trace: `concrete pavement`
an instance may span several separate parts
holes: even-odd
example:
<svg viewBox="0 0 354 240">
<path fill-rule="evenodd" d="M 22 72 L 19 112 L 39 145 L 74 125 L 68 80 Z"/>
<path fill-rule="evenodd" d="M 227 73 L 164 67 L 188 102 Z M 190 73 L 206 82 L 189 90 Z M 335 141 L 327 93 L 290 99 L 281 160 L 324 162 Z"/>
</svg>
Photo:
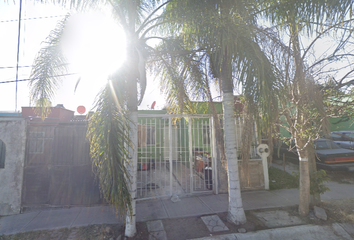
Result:
<svg viewBox="0 0 354 240">
<path fill-rule="evenodd" d="M 35 230 L 66 228 L 85 226 L 93 224 L 119 224 L 123 221 L 115 216 L 113 209 L 109 206 L 96 206 L 92 207 L 82 207 L 60 208 L 44 209 L 32 210 L 16 215 L 0 217 L 0 233 L 5 235 Z M 228 194 L 220 194 L 218 195 L 211 195 L 197 196 L 181 198 L 181 201 L 175 203 L 168 199 L 163 199 L 144 201 L 137 202 L 137 221 L 146 221 L 162 219 L 181 218 L 185 217 L 198 216 L 227 212 L 228 208 Z M 273 191 L 258 191 L 242 192 L 243 205 L 245 210 L 249 210 L 284 207 L 298 205 L 298 189 L 282 189 Z M 347 198 L 353 198 L 354 189 L 353 185 L 330 182 L 329 185 L 332 190 L 322 195 L 322 200 L 331 200 Z"/>
<path fill-rule="evenodd" d="M 123 224 L 122 220 L 115 215 L 113 209 L 109 206 L 94 206 L 92 207 L 81 207 L 38 209 L 34 209 L 26 211 L 22 214 L 0 217 L 0 235 L 6 235 L 30 231 L 77 227 L 95 224 Z M 181 201 L 173 202 L 169 199 L 163 199 L 144 201 L 138 201 L 137 206 L 137 221 L 139 222 L 207 215 L 227 212 L 228 208 L 228 194 L 220 194 L 218 195 L 204 195 L 189 197 L 181 197 Z M 354 235 L 354 225 L 339 224 L 328 226 L 306 225 L 291 227 L 286 227 L 246 233 L 227 234 L 203 239 L 314 239 L 352 239 L 348 233 Z M 297 205 L 299 196 L 298 189 L 282 189 L 273 191 L 256 191 L 242 192 L 243 205 L 245 210 L 250 210 L 285 207 Z M 322 200 L 329 200 L 354 198 L 354 185 L 329 182 L 328 186 L 332 189 L 321 196 Z M 342 238 L 331 238 L 330 232 Z M 316 237 L 321 233 L 321 238 Z"/>
<path fill-rule="evenodd" d="M 244 233 L 239 233 L 227 234 L 216 236 L 207 237 L 194 239 L 195 240 L 261 240 L 284 240 L 282 239 L 294 240 L 352 240 L 351 236 L 343 229 L 341 225 L 335 223 L 329 226 L 309 225 L 303 225 L 290 227 L 270 229 L 252 232 Z"/>
<path fill-rule="evenodd" d="M 66 228 L 85 226 L 93 224 L 121 224 L 122 220 L 115 216 L 113 209 L 109 206 L 96 206 L 92 207 L 81 207 L 61 208 L 41 209 L 26 211 L 22 214 L 0 217 L 0 233 L 5 235 L 35 230 Z M 161 219 L 180 218 L 184 217 L 199 216 L 224 212 L 228 210 L 228 194 L 220 194 L 218 195 L 207 195 L 181 198 L 181 201 L 175 203 L 168 199 L 163 199 L 144 201 L 137 202 L 137 221 L 147 221 Z M 267 208 L 283 207 L 296 205 L 298 202 L 297 192 L 295 188 L 288 190 L 264 191 L 243 192 L 242 195 L 245 210 L 249 210 Z"/>
</svg>

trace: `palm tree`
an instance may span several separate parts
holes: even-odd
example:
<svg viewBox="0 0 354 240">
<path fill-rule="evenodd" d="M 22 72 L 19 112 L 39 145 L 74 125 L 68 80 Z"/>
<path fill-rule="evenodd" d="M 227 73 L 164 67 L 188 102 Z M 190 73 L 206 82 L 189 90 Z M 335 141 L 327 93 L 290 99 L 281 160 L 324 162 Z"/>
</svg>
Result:
<svg viewBox="0 0 354 240">
<path fill-rule="evenodd" d="M 138 120 L 137 109 L 144 95 L 146 84 L 145 62 L 149 54 L 146 39 L 151 38 L 149 34 L 156 26 L 158 19 L 157 12 L 164 7 L 165 3 L 157 6 L 158 1 L 148 1 L 114 0 L 105 2 L 112 7 L 114 15 L 126 34 L 127 40 L 127 59 L 123 66 L 109 78 L 106 88 L 101 91 L 96 100 L 96 112 L 91 120 L 89 125 L 88 136 L 91 141 L 91 153 L 103 196 L 114 206 L 121 216 L 126 216 L 126 228 L 125 235 L 130 238 L 136 234 L 136 214 L 135 210 L 136 196 L 137 146 L 137 124 Z M 42 109 L 43 117 L 48 113 L 49 105 L 54 96 L 55 91 L 62 80 L 57 76 L 66 71 L 66 61 L 61 51 L 60 46 L 64 29 L 70 16 L 69 15 L 51 32 L 46 41 L 46 46 L 41 49 L 36 59 L 32 70 L 30 83 L 31 93 L 31 102 L 36 103 L 36 107 Z M 70 5 L 76 8 L 94 8 L 99 1 L 83 2 L 73 0 Z M 67 1 L 63 1 L 64 6 Z"/>
<path fill-rule="evenodd" d="M 311 132 L 310 111 L 310 96 L 307 90 L 309 83 L 304 69 L 305 63 L 304 63 L 307 52 L 303 52 L 301 48 L 301 32 L 310 35 L 315 29 L 320 31 L 324 24 L 330 25 L 342 20 L 353 12 L 353 2 L 348 0 L 338 1 L 301 1 L 285 0 L 283 1 L 264 1 L 264 14 L 275 25 L 285 30 L 290 33 L 291 53 L 293 61 L 294 71 L 292 82 L 293 89 L 290 98 L 295 107 L 296 115 L 295 121 L 297 126 L 290 128 L 290 132 L 295 140 L 297 150 L 299 157 L 300 179 L 299 212 L 300 216 L 305 216 L 309 213 L 310 197 L 309 158 L 316 159 L 309 156 L 308 146 L 313 139 Z M 289 118 L 289 124 L 293 121 Z"/>
<path fill-rule="evenodd" d="M 241 224 L 246 222 L 246 218 L 244 213 L 240 191 L 237 157 L 234 118 L 234 95 L 233 97 L 234 86 L 237 82 L 243 84 L 245 95 L 248 101 L 263 103 L 265 107 L 269 102 L 269 92 L 272 88 L 271 83 L 274 78 L 271 66 L 262 52 L 257 43 L 254 9 L 252 5 L 239 0 L 215 1 L 176 0 L 170 2 L 165 15 L 167 19 L 173 20 L 173 24 L 170 26 L 173 32 L 178 32 L 184 40 L 184 45 L 190 48 L 201 49 L 206 52 L 210 71 L 213 77 L 220 80 L 222 87 L 224 115 L 225 145 L 227 162 L 229 201 L 228 220 L 236 224 Z M 233 71 L 238 79 L 234 83 Z"/>
</svg>

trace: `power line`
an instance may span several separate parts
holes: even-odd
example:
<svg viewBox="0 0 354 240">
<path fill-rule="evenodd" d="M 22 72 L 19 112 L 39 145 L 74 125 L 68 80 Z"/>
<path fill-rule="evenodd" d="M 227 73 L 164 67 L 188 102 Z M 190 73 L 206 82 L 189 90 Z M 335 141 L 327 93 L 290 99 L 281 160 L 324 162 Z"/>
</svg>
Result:
<svg viewBox="0 0 354 240">
<path fill-rule="evenodd" d="M 6 69 L 17 68 L 17 66 L 7 66 L 5 67 L 0 67 L 0 71 L 2 69 Z M 18 68 L 25 68 L 34 67 L 32 65 L 29 65 L 25 66 L 18 66 Z"/>
<path fill-rule="evenodd" d="M 35 20 L 41 19 L 56 18 L 63 17 L 66 15 L 54 15 L 52 16 L 37 17 L 29 18 L 24 18 L 20 20 Z M 18 19 L 13 19 L 9 20 L 1 20 L 0 23 L 16 22 L 19 21 Z"/>
<path fill-rule="evenodd" d="M 17 79 L 19 80 L 14 80 L 4 81 L 0 82 L 0 84 L 5 83 L 12 83 L 17 81 L 19 82 L 26 81 L 35 80 L 33 79 Z M 64 74 L 52 76 L 50 77 L 60 77 L 65 76 L 76 75 L 79 73 L 67 73 L 69 74 Z M 36 78 L 34 79 L 38 79 L 40 78 Z"/>
</svg>

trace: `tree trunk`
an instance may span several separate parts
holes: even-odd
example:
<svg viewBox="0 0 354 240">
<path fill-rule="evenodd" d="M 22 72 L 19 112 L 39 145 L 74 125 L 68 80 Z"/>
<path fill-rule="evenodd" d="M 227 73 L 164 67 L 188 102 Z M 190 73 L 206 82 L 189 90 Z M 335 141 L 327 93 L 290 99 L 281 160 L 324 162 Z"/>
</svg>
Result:
<svg viewBox="0 0 354 240">
<path fill-rule="evenodd" d="M 291 37 L 295 66 L 294 88 L 293 93 L 293 103 L 296 107 L 296 118 L 295 133 L 294 137 L 296 142 L 296 146 L 298 150 L 299 158 L 300 183 L 299 186 L 299 212 L 300 216 L 307 216 L 309 212 L 310 194 L 310 179 L 309 174 L 308 153 L 305 148 L 306 141 L 308 141 L 308 138 L 303 136 L 310 127 L 308 123 L 308 114 L 306 111 L 306 104 L 308 104 L 308 97 L 305 90 L 306 84 L 305 79 L 305 75 L 303 71 L 303 61 L 301 56 L 300 43 L 299 39 L 298 30 L 294 18 L 290 25 Z"/>
<path fill-rule="evenodd" d="M 220 193 L 226 193 L 228 192 L 227 173 L 227 166 L 225 150 L 224 143 L 223 135 L 219 118 L 214 104 L 213 101 L 208 82 L 206 80 L 207 88 L 207 93 L 209 101 L 209 106 L 213 116 L 214 127 L 215 129 L 216 140 L 220 156 L 220 158 L 217 164 L 216 168 L 218 172 L 218 180 L 219 178 L 218 184 L 219 182 L 218 191 Z"/>
<path fill-rule="evenodd" d="M 309 212 L 310 196 L 310 183 L 308 161 L 308 157 L 299 157 L 299 170 L 300 174 L 299 189 L 299 215 L 302 216 L 307 216 Z"/>
<path fill-rule="evenodd" d="M 228 57 L 227 53 L 227 49 L 225 46 L 225 52 L 222 60 L 221 78 L 222 82 L 223 100 L 224 124 L 225 146 L 226 156 L 227 160 L 228 186 L 229 200 L 228 215 L 227 219 L 231 222 L 238 225 L 247 222 L 243 207 L 242 202 L 238 166 L 238 162 L 236 144 L 236 135 L 235 116 L 234 107 L 233 84 L 232 79 L 231 58 Z"/>
<path fill-rule="evenodd" d="M 137 130 L 138 118 L 138 114 L 137 110 L 129 113 L 129 119 L 131 120 L 130 127 L 130 137 L 133 144 L 134 148 L 129 147 L 129 153 L 132 158 L 131 159 L 130 166 L 129 164 L 128 169 L 130 177 L 130 192 L 132 200 L 132 212 L 128 212 L 126 217 L 125 236 L 130 237 L 131 237 L 135 236 L 137 232 L 136 227 L 136 204 L 137 182 L 137 155 L 138 137 Z"/>
<path fill-rule="evenodd" d="M 307 148 L 309 159 L 309 173 L 310 177 L 316 173 L 317 172 L 316 159 L 313 143 L 309 143 Z M 310 195 L 310 206 L 312 206 L 312 207 L 320 203 L 321 201 L 320 195 L 319 193 L 315 193 Z"/>
<path fill-rule="evenodd" d="M 137 99 L 137 92 L 136 69 L 132 66 L 134 66 L 134 60 L 131 55 L 130 64 L 130 73 L 129 71 L 130 76 L 128 86 L 129 90 L 128 103 L 129 114 L 130 124 L 130 138 L 132 142 L 133 146 L 129 148 L 129 154 L 131 158 L 129 164 L 128 168 L 130 179 L 130 191 L 132 202 L 132 212 L 128 212 L 126 219 L 125 236 L 132 237 L 136 235 L 136 204 L 137 182 L 137 171 L 138 153 L 137 155 L 138 147 L 138 122 Z"/>
<path fill-rule="evenodd" d="M 224 92 L 223 95 L 224 120 L 225 138 L 225 145 L 227 161 L 228 171 L 229 200 L 228 215 L 228 221 L 237 224 L 242 224 L 246 222 L 246 218 L 243 207 L 242 202 L 240 187 L 239 175 L 238 168 L 238 163 L 236 145 L 236 141 L 234 116 L 234 98 L 232 92 Z"/>
<path fill-rule="evenodd" d="M 138 153 L 137 155 L 138 147 L 138 113 L 137 106 L 138 102 L 137 95 L 137 81 L 139 74 L 138 64 L 139 62 L 138 57 L 138 53 L 133 45 L 136 40 L 135 29 L 135 24 L 137 13 L 137 1 L 128 1 L 128 27 L 129 29 L 127 39 L 130 39 L 131 43 L 128 43 L 127 50 L 128 54 L 126 59 L 128 70 L 127 72 L 128 76 L 128 81 L 127 85 L 128 89 L 128 100 L 127 105 L 129 113 L 130 125 L 130 138 L 132 142 L 133 147 L 129 147 L 129 152 L 131 159 L 128 170 L 130 177 L 130 191 L 132 202 L 132 212 L 128 212 L 126 219 L 125 234 L 126 237 L 133 237 L 137 234 L 136 227 L 136 204 L 137 182 L 137 171 Z"/>
</svg>

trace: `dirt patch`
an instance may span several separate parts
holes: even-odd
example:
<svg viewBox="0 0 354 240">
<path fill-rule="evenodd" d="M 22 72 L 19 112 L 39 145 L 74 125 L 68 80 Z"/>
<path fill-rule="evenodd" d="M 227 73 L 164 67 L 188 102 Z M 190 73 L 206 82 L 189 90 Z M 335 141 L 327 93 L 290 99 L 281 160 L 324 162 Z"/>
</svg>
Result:
<svg viewBox="0 0 354 240">
<path fill-rule="evenodd" d="M 2 236 L 0 234 L 0 240 L 34 240 L 32 239 L 41 240 L 47 240 L 51 239 L 56 240 L 67 240 L 69 236 L 71 231 L 69 229 L 65 228 L 65 229 L 52 230 L 34 231 L 22 233 L 19 233 L 14 235 Z"/>
<path fill-rule="evenodd" d="M 320 206 L 325 209 L 327 213 L 328 219 L 334 222 L 353 222 L 354 224 L 354 198 L 350 198 L 350 199 L 327 201 L 322 202 Z"/>
<path fill-rule="evenodd" d="M 124 236 L 124 228 L 116 224 L 105 224 L 101 225 L 93 225 L 82 227 L 78 227 L 67 229 L 68 228 L 63 229 L 53 230 L 33 231 L 24 233 L 13 234 L 15 235 L 0 236 L 0 240 L 58 240 L 116 240 L 120 236 Z M 146 240 L 148 235 L 146 224 L 142 222 L 137 222 L 137 235 L 133 238 L 129 238 L 132 240 Z M 124 239 L 123 237 L 120 239 Z"/>
</svg>

